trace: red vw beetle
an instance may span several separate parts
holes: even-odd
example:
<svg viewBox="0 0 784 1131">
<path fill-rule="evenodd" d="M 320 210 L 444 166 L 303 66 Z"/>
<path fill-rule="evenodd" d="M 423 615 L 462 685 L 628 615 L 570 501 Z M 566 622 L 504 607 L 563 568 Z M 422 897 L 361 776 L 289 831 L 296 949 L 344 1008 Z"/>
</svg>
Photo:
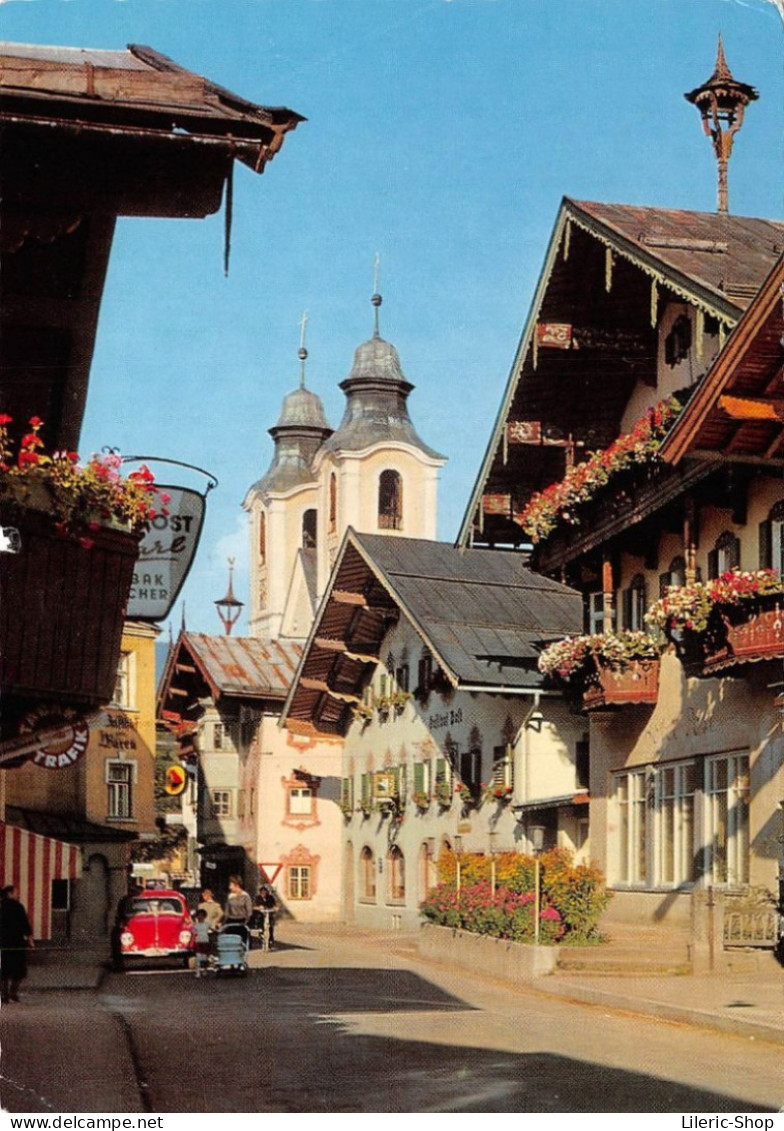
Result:
<svg viewBox="0 0 784 1131">
<path fill-rule="evenodd" d="M 194 952 L 194 936 L 193 923 L 185 900 L 181 893 L 171 890 L 147 890 L 125 898 L 120 905 L 113 940 L 114 964 L 117 969 L 126 968 L 131 961 L 141 960 L 168 959 L 179 960 L 187 967 Z"/>
</svg>

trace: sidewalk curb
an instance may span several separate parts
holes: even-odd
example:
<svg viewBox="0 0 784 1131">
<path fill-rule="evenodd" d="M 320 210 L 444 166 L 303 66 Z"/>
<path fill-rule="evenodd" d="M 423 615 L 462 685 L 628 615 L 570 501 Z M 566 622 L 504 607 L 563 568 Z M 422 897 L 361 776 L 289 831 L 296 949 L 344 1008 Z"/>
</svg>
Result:
<svg viewBox="0 0 784 1131">
<path fill-rule="evenodd" d="M 571 984 L 558 988 L 546 986 L 539 980 L 530 987 L 544 996 L 586 1004 L 605 1007 L 676 1023 L 690 1025 L 775 1044 L 784 1045 L 784 1027 L 778 1028 L 765 1023 L 726 1017 L 715 1013 L 648 999 L 631 997 L 590 987 L 582 987 Z"/>
</svg>

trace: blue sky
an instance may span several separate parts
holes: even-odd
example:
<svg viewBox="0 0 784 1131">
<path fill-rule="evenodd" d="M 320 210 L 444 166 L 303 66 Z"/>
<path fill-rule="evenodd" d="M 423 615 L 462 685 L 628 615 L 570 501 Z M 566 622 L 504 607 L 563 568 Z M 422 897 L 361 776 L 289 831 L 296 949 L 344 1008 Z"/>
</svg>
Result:
<svg viewBox="0 0 784 1131">
<path fill-rule="evenodd" d="M 711 76 L 720 31 L 734 76 L 759 88 L 730 162 L 730 210 L 736 214 L 782 217 L 782 3 L 765 0 L 0 0 L 0 38 L 19 42 L 112 48 L 144 43 L 254 102 L 288 106 L 306 117 L 261 178 L 239 166 L 235 179 L 231 270 L 223 278 L 223 215 L 202 221 L 123 219 L 119 222 L 104 297 L 80 450 L 84 456 L 104 445 L 193 463 L 217 476 L 199 553 L 183 595 L 190 630 L 220 631 L 213 602 L 225 592 L 228 556 L 236 556 L 235 590 L 247 599 L 245 491 L 267 468 L 273 451 L 270 435 L 284 395 L 298 384 L 299 320 L 309 312 L 307 385 L 321 396 L 333 428 L 343 413 L 339 382 L 349 374 L 355 347 L 372 333 L 373 259 L 380 255 L 381 333 L 397 345 L 406 377 L 415 385 L 409 409 L 423 440 L 449 457 L 440 485 L 439 538 L 454 540 L 486 445 L 561 197 L 712 211 L 716 200 L 715 161 L 696 112 L 682 95 Z M 181 604 L 171 618 L 179 628 Z"/>
</svg>

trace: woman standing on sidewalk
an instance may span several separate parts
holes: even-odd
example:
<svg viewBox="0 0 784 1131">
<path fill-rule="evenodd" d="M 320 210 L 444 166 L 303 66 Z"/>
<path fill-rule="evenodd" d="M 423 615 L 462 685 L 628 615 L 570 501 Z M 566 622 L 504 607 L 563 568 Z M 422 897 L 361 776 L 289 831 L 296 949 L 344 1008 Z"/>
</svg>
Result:
<svg viewBox="0 0 784 1131">
<path fill-rule="evenodd" d="M 19 984 L 27 975 L 27 949 L 34 946 L 30 922 L 24 907 L 17 897 L 17 888 L 13 885 L 9 885 L 0 890 L 0 1000 L 4 1003 L 19 1002 Z"/>
</svg>

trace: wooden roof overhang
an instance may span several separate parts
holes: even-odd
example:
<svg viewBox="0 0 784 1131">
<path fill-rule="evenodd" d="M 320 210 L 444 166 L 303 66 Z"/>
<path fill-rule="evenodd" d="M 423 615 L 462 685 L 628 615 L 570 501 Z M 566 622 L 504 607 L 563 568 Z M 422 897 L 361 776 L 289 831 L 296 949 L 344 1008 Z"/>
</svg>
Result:
<svg viewBox="0 0 784 1131">
<path fill-rule="evenodd" d="M 0 269 L 2 300 L 0 331 L 0 408 L 23 426 L 33 412 L 46 421 L 46 443 L 54 449 L 78 447 L 100 303 L 117 215 L 203 217 L 218 210 L 236 159 L 260 173 L 301 117 L 290 110 L 258 107 L 189 72 L 148 48 L 132 47 L 126 52 L 80 52 L 72 49 L 0 44 Z"/>
<path fill-rule="evenodd" d="M 480 473 L 467 509 L 459 538 L 460 544 L 501 544 L 527 541 L 517 519 L 530 495 L 563 478 L 567 452 L 576 460 L 616 439 L 630 394 L 637 382 L 656 384 L 658 312 L 668 300 L 679 299 L 697 308 L 707 330 L 724 335 L 731 330 L 765 270 L 775 252 L 775 240 L 784 240 L 782 226 L 763 221 L 732 220 L 732 239 L 723 240 L 714 215 L 578 203 L 567 199 L 563 202 L 528 319 Z M 728 278 L 718 278 L 720 264 Z"/>
<path fill-rule="evenodd" d="M 691 400 L 662 445 L 660 453 L 664 460 L 677 467 L 687 460 L 714 460 L 719 453 L 724 460 L 766 464 L 781 467 L 784 461 L 784 261 L 783 255 L 775 265 Z"/>
<path fill-rule="evenodd" d="M 346 546 L 313 628 L 284 712 L 287 727 L 296 733 L 333 735 L 346 733 L 351 719 L 351 708 L 357 704 L 379 660 L 381 644 L 388 630 L 398 620 L 399 610 L 368 561 L 350 541 Z"/>
</svg>

